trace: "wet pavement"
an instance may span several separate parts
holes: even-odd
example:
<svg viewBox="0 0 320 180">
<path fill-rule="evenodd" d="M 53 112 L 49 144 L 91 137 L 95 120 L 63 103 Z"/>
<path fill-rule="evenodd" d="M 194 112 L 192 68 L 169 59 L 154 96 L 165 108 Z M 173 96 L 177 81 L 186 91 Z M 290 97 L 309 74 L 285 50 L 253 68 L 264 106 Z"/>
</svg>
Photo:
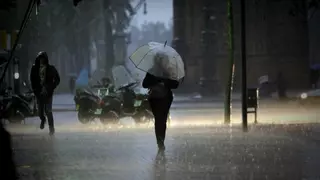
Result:
<svg viewBox="0 0 320 180">
<path fill-rule="evenodd" d="M 253 118 L 249 115 L 250 129 L 248 133 L 244 133 L 239 125 L 241 117 L 241 111 L 238 103 L 234 107 L 232 115 L 233 127 L 223 125 L 223 103 L 202 103 L 196 104 L 186 103 L 177 108 L 173 105 L 171 112 L 172 119 L 168 132 L 166 143 L 166 149 L 164 153 L 158 153 L 153 132 L 152 124 L 141 126 L 135 125 L 132 119 L 128 118 L 121 119 L 120 125 L 102 125 L 98 119 L 93 123 L 84 126 L 78 122 L 76 112 L 55 112 L 56 135 L 52 138 L 48 134 L 48 129 L 39 130 L 39 118 L 26 119 L 25 124 L 7 124 L 7 129 L 13 133 L 13 143 L 19 171 L 22 179 L 43 180 L 49 179 L 64 180 L 104 180 L 108 179 L 115 180 L 154 180 L 219 179 L 237 179 L 242 180 L 259 179 L 282 179 L 286 180 L 305 179 L 320 179 L 320 140 L 320 114 L 318 108 L 307 108 L 294 105 L 284 105 L 274 104 L 270 106 L 262 104 L 258 114 L 258 125 L 252 125 Z"/>
<path fill-rule="evenodd" d="M 248 133 L 242 132 L 241 126 L 226 126 L 222 125 L 181 127 L 175 126 L 169 128 L 166 143 L 166 151 L 158 154 L 152 127 L 120 128 L 94 128 L 70 129 L 58 129 L 55 137 L 48 137 L 47 130 L 17 131 L 15 127 L 8 127 L 13 134 L 13 143 L 17 162 L 22 179 L 46 179 L 67 180 L 71 179 L 78 180 L 104 180 L 108 179 L 121 180 L 159 180 L 216 179 L 241 179 L 245 180 L 256 179 L 282 179 L 286 180 L 315 179 L 320 179 L 320 128 L 320 124 L 302 124 L 298 125 L 252 125 Z"/>
</svg>

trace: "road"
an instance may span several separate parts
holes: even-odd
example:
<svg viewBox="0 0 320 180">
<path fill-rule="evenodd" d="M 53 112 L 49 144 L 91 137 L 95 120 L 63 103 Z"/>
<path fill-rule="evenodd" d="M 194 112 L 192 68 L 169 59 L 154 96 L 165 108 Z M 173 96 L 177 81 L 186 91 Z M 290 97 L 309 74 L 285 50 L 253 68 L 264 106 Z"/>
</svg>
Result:
<svg viewBox="0 0 320 180">
<path fill-rule="evenodd" d="M 88 125 L 81 125 L 77 120 L 75 112 L 55 112 L 56 126 L 56 133 L 55 137 L 49 137 L 47 129 L 41 131 L 38 127 L 40 121 L 36 118 L 27 119 L 26 124 L 12 125 L 7 125 L 7 129 L 13 134 L 13 144 L 19 171 L 22 179 L 93 180 L 103 180 L 107 179 L 122 180 L 150 180 L 221 179 L 238 179 L 242 180 L 257 179 L 282 179 L 286 180 L 305 179 L 319 179 L 320 173 L 317 169 L 320 165 L 320 136 L 319 113 L 316 108 L 304 108 L 296 106 L 282 106 L 275 104 L 275 106 L 263 105 L 259 113 L 258 125 L 250 124 L 250 129 L 248 133 L 243 133 L 240 125 L 240 109 L 237 104 L 233 113 L 233 123 L 230 127 L 223 124 L 223 107 L 222 103 L 197 104 L 199 105 L 185 103 L 175 106 L 171 111 L 172 122 L 168 130 L 168 135 L 166 141 L 166 149 L 164 153 L 157 153 L 153 128 L 149 126 L 136 126 L 130 118 L 122 119 L 120 125 L 110 125 L 104 126 L 98 122 Z"/>
</svg>

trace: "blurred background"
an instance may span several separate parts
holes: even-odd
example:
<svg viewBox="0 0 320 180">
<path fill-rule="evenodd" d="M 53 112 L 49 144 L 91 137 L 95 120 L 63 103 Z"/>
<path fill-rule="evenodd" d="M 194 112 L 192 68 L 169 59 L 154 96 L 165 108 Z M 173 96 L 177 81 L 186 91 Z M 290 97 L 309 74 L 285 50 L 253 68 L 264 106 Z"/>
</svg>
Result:
<svg viewBox="0 0 320 180">
<path fill-rule="evenodd" d="M 37 12 L 34 11 L 19 44 L 15 59 L 10 66 L 7 78 L 7 83 L 12 84 L 15 71 L 19 71 L 21 79 L 25 81 L 37 53 L 42 50 L 48 52 L 51 63 L 56 66 L 61 75 L 62 79 L 58 92 L 62 93 L 69 92 L 68 85 L 69 79 L 78 76 L 81 70 L 86 69 L 92 74 L 98 69 L 105 70 L 105 76 L 111 76 L 111 69 L 114 67 L 123 66 L 132 79 L 140 79 L 143 75 L 135 69 L 127 57 L 138 47 L 151 41 L 162 42 L 168 41 L 181 55 L 185 63 L 187 74 L 183 86 L 179 91 L 186 93 L 217 94 L 224 91 L 228 76 L 229 65 L 228 60 L 227 1 L 203 1 L 155 0 L 129 0 L 105 1 L 101 0 L 81 1 L 75 8 L 70 0 L 42 0 Z M 280 72 L 284 78 L 288 91 L 301 91 L 310 88 L 310 67 L 314 64 L 320 63 L 320 54 L 318 49 L 320 41 L 320 23 L 316 0 L 300 1 L 279 1 L 253 0 L 247 2 L 247 53 L 248 87 L 259 87 L 259 77 L 266 76 L 269 82 L 275 82 Z M 14 41 L 28 3 L 28 1 L 16 0 L 14 1 L 3 1 L 0 19 L 1 41 L 1 56 L 4 62 L 6 53 L 10 50 Z M 234 0 L 234 32 L 235 54 L 235 70 L 234 91 L 239 91 L 241 86 L 240 29 L 239 2 Z"/>
<path fill-rule="evenodd" d="M 161 168 L 155 166 L 153 131 L 149 130 L 150 125 L 141 126 L 130 118 L 124 118 L 115 125 L 98 124 L 95 117 L 86 123 L 81 122 L 70 86 L 71 79 L 76 80 L 87 71 L 94 84 L 103 77 L 110 77 L 116 86 L 143 79 L 144 73 L 135 68 L 129 57 L 137 48 L 151 41 L 167 43 L 177 50 L 184 60 L 186 75 L 184 81 L 176 91 L 169 118 L 168 157 L 168 174 L 177 175 L 173 179 L 199 174 L 207 175 L 198 179 L 222 176 L 228 179 L 268 179 L 319 179 L 319 140 L 320 134 L 319 117 L 320 91 L 319 86 L 320 62 L 320 0 L 246 0 L 246 37 L 247 53 L 247 85 L 251 92 L 248 98 L 256 98 L 257 90 L 252 88 L 259 88 L 261 101 L 251 101 L 247 105 L 258 109 L 258 121 L 251 125 L 252 117 L 250 115 L 250 132 L 244 135 L 238 127 L 231 125 L 244 122 L 241 100 L 242 74 L 240 0 L 65 0 L 40 0 L 37 9 L 33 12 L 16 50 L 5 77 L 5 84 L 14 88 L 16 94 L 20 94 L 23 82 L 29 82 L 30 69 L 39 51 L 47 51 L 50 61 L 60 73 L 61 81 L 53 100 L 53 108 L 58 135 L 50 140 L 38 127 L 39 120 L 35 113 L 16 123 L 5 124 L 7 128 L 12 134 L 20 170 L 31 176 L 41 172 L 43 177 L 58 177 L 55 179 L 96 179 L 100 174 L 100 179 L 114 175 L 116 179 L 144 179 L 139 175 L 148 174 L 153 175 L 153 171 Z M 0 0 L 0 72 L 4 68 L 29 2 L 25 0 Z M 230 68 L 234 67 L 233 95 L 224 92 L 232 88 Z M 229 46 L 232 40 L 234 44 L 234 52 Z M 233 11 L 233 21 L 227 18 Z M 145 179 L 166 179 L 149 177 Z M 232 23 L 234 32 L 230 32 Z M 288 101 L 282 101 L 281 95 Z M 230 60 L 234 57 L 234 65 Z M 48 154 L 56 158 L 48 158 Z"/>
</svg>

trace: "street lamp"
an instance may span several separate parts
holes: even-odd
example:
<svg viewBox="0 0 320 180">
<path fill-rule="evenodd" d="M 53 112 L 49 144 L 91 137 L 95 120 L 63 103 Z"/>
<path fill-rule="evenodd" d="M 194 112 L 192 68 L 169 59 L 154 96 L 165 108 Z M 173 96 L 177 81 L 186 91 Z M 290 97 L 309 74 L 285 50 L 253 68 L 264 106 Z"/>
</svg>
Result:
<svg viewBox="0 0 320 180">
<path fill-rule="evenodd" d="M 14 79 L 18 80 L 20 76 L 19 72 L 15 72 L 14 75 Z"/>
</svg>

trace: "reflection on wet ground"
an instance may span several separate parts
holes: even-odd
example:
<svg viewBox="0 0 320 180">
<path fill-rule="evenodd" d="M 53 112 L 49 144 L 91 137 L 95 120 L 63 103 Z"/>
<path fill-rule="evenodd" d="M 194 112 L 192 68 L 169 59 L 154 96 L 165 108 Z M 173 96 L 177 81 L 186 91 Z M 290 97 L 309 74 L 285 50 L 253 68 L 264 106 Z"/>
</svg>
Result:
<svg viewBox="0 0 320 180">
<path fill-rule="evenodd" d="M 240 124 L 241 115 L 239 107 L 234 109 L 231 126 L 224 126 L 223 121 L 223 108 L 197 107 L 199 108 L 179 109 L 171 110 L 172 120 L 168 130 L 168 135 L 166 141 L 166 151 L 158 153 L 151 123 L 147 125 L 137 125 L 129 118 L 121 119 L 120 125 L 101 125 L 98 119 L 95 124 L 83 125 L 79 123 L 75 112 L 63 112 L 55 113 L 56 127 L 56 133 L 55 137 L 49 137 L 47 129 L 39 130 L 39 120 L 35 118 L 27 119 L 25 124 L 7 125 L 7 129 L 12 132 L 16 159 L 22 179 L 50 179 L 65 180 L 69 179 L 82 180 L 103 180 L 107 179 L 124 180 L 148 180 L 155 179 L 159 180 L 212 179 L 282 179 L 286 180 L 305 179 L 318 179 L 320 175 L 318 168 L 320 164 L 320 123 L 320 114 L 317 108 L 289 107 L 261 107 L 258 116 L 258 125 L 251 124 L 249 133 L 243 133 Z M 249 117 L 249 121 L 253 123 L 253 118 Z"/>
<path fill-rule="evenodd" d="M 71 131 L 60 129 L 54 137 L 49 137 L 46 131 L 42 132 L 38 131 L 23 133 L 19 130 L 15 131 L 16 127 L 9 128 L 13 133 L 13 139 L 17 163 L 23 179 L 56 179 L 60 180 L 73 179 L 79 180 L 84 179 L 96 179 L 100 180 L 110 179 L 129 180 L 155 179 L 159 180 L 212 179 L 241 179 L 245 180 L 252 179 L 316 179 L 320 177 L 318 169 L 320 162 L 320 124 L 301 124 L 299 125 L 256 125 L 251 127 L 249 133 L 243 133 L 240 126 L 205 126 L 173 127 L 169 128 L 168 133 L 165 152 L 158 153 L 153 133 L 153 129 L 145 127 L 133 128 L 113 128 L 109 131 L 89 128 L 75 129 Z"/>
</svg>

